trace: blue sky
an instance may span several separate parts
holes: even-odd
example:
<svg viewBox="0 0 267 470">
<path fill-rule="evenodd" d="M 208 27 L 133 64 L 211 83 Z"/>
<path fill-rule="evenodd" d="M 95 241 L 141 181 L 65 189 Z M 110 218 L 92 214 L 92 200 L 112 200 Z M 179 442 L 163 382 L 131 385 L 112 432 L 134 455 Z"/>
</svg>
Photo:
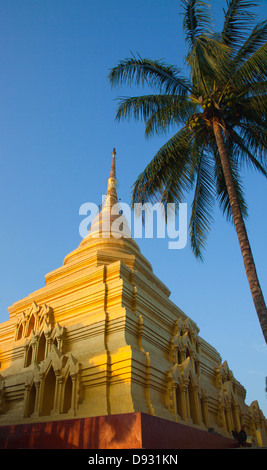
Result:
<svg viewBox="0 0 267 470">
<path fill-rule="evenodd" d="M 79 208 L 85 201 L 100 204 L 106 188 L 113 147 L 117 150 L 118 193 L 123 202 L 130 202 L 132 183 L 168 137 L 145 138 L 143 124 L 132 121 L 120 123 L 115 122 L 116 96 L 142 94 L 142 89 L 111 89 L 107 79 L 108 72 L 118 61 L 135 53 L 154 59 L 162 59 L 183 69 L 185 48 L 182 24 L 181 9 L 177 0 L 136 0 L 130 1 L 112 0 L 2 0 L 0 4 L 0 211 L 1 216 L 0 249 L 1 262 L 0 277 L 0 321 L 8 320 L 8 306 L 43 286 L 45 274 L 62 265 L 65 256 L 80 244 L 79 226 L 81 219 Z M 200 335 L 217 349 L 236 377 L 247 389 L 246 404 L 256 399 L 267 417 L 267 400 L 265 392 L 266 362 L 266 347 L 252 301 L 234 228 L 215 207 L 214 223 L 208 240 L 204 264 L 196 261 L 189 246 L 182 250 L 169 250 L 167 239 L 137 240 L 142 252 L 152 264 L 155 274 L 172 290 L 171 299 L 200 327 Z M 249 214 L 247 228 L 262 288 L 267 297 L 266 234 L 267 230 L 266 203 L 267 182 L 261 176 L 249 171 L 244 173 L 243 183 L 246 191 Z M 218 28 L 221 23 L 221 12 L 224 1 L 211 1 Z M 257 10 L 260 19 L 266 17 L 267 1 L 263 0 Z"/>
</svg>

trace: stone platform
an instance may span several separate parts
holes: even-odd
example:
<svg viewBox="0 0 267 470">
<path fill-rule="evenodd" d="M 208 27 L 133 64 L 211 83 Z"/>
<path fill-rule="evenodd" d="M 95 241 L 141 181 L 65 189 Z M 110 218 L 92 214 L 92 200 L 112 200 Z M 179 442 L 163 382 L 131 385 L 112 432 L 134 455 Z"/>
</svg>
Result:
<svg viewBox="0 0 267 470">
<path fill-rule="evenodd" d="M 0 449 L 228 449 L 240 446 L 233 440 L 220 435 L 142 413 L 133 413 L 64 420 L 13 425 L 0 427 Z"/>
</svg>

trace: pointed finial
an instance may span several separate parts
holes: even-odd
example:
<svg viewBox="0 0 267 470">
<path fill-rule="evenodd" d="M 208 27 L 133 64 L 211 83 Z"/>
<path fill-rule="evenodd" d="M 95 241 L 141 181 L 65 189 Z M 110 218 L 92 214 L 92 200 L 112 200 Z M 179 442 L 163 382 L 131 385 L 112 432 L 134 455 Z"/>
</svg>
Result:
<svg viewBox="0 0 267 470">
<path fill-rule="evenodd" d="M 112 154 L 113 155 L 112 160 L 110 175 L 109 177 L 112 178 L 116 178 L 115 162 L 116 151 L 114 147 Z"/>
<path fill-rule="evenodd" d="M 110 173 L 108 180 L 108 184 L 107 193 L 111 198 L 111 205 L 112 205 L 118 202 L 116 188 L 117 184 L 116 175 L 115 161 L 116 151 L 114 147 L 112 154 L 112 161 Z"/>
</svg>

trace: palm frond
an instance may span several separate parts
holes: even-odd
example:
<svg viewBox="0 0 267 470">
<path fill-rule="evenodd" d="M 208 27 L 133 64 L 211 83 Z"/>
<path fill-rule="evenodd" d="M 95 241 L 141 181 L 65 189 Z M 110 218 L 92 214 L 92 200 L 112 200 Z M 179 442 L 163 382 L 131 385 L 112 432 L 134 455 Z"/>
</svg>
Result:
<svg viewBox="0 0 267 470">
<path fill-rule="evenodd" d="M 239 49 L 243 43 L 247 36 L 248 31 L 251 27 L 252 22 L 255 18 L 255 14 L 250 10 L 257 6 L 257 2 L 250 1 L 244 0 L 227 0 L 227 10 L 223 10 L 225 15 L 223 28 L 221 34 L 221 41 L 225 44 L 229 46 L 233 49 Z"/>
<path fill-rule="evenodd" d="M 214 168 L 204 151 L 204 145 L 202 143 L 202 152 L 198 147 L 197 151 L 199 156 L 196 171 L 196 183 L 193 201 L 192 205 L 192 209 L 189 227 L 190 231 L 191 248 L 196 257 L 203 260 L 203 249 L 204 249 L 207 237 L 209 231 L 213 220 L 212 211 L 214 200 Z"/>
<path fill-rule="evenodd" d="M 148 85 L 156 89 L 161 93 L 168 94 L 187 95 L 191 90 L 190 83 L 187 79 L 180 75 L 180 70 L 173 66 L 165 64 L 162 60 L 154 60 L 131 57 L 133 58 L 128 58 L 122 61 L 115 67 L 111 69 L 108 78 L 112 86 L 121 85 Z"/>
<path fill-rule="evenodd" d="M 190 50 L 187 56 L 187 63 L 189 63 L 192 82 L 194 86 L 194 93 L 197 89 L 199 93 L 210 94 L 214 83 L 218 81 L 218 77 L 220 77 L 220 81 L 226 83 L 229 79 L 228 60 L 230 52 L 229 47 L 211 38 L 205 37 L 201 37 L 196 40 L 194 45 Z"/>
<path fill-rule="evenodd" d="M 227 189 L 223 172 L 220 162 L 217 157 L 217 163 L 215 169 L 216 180 L 217 198 L 220 207 L 227 220 L 233 223 L 233 218 Z M 242 184 L 240 178 L 238 165 L 231 158 L 231 163 L 232 175 L 234 183 L 234 186 L 238 201 L 241 212 L 244 219 L 246 219 L 248 214 L 248 210 L 246 202 L 244 196 L 244 192 Z"/>
<path fill-rule="evenodd" d="M 267 96 L 267 80 L 261 79 L 257 79 L 259 80 L 253 83 L 246 83 L 238 88 L 238 98 L 240 98 L 243 96 L 248 96 L 246 97 L 253 96 L 259 97 L 259 98 L 263 96 Z"/>
<path fill-rule="evenodd" d="M 191 141 L 191 131 L 186 128 L 182 128 L 160 149 L 145 169 L 139 176 L 135 182 L 132 189 L 132 204 L 139 202 L 143 204 L 147 202 L 161 202 L 165 207 L 167 203 L 176 203 L 183 202 L 184 193 L 190 190 L 192 186 L 190 163 Z"/>
<path fill-rule="evenodd" d="M 233 60 L 234 66 L 241 65 L 244 61 L 258 50 L 258 48 L 265 44 L 267 40 L 267 20 L 260 22 L 256 24 L 251 33 L 243 45 L 238 51 L 236 55 Z"/>
<path fill-rule="evenodd" d="M 146 135 L 148 136 L 157 133 L 166 132 L 169 128 L 170 125 L 176 125 L 189 118 L 189 117 L 196 109 L 196 105 L 190 100 L 183 96 L 171 95 L 144 95 L 144 96 L 125 98 L 119 98 L 120 103 L 117 109 L 116 119 L 119 121 L 131 117 L 137 120 L 143 119 L 146 124 Z"/>
<path fill-rule="evenodd" d="M 267 43 L 265 43 L 252 54 L 248 58 L 240 67 L 236 69 L 231 78 L 232 83 L 233 83 L 238 87 L 242 87 L 242 85 L 251 86 L 259 81 L 266 80 L 267 76 Z"/>
<path fill-rule="evenodd" d="M 267 105 L 267 94 L 264 93 L 260 94 L 256 94 L 252 96 L 249 96 L 242 101 L 242 106 L 240 106 L 240 110 L 242 115 L 241 123 L 248 123 L 255 124 L 259 127 L 261 127 L 262 131 L 266 130 Z"/>
<path fill-rule="evenodd" d="M 210 6 L 206 3 L 202 1 L 198 0 L 181 0 L 182 5 L 184 10 L 184 15 L 183 26 L 186 36 L 186 40 L 191 48 L 194 44 L 199 37 L 204 35 L 209 36 L 213 33 L 212 26 L 212 19 L 210 11 Z"/>
<path fill-rule="evenodd" d="M 168 104 L 166 99 L 165 105 L 158 108 L 151 116 L 146 122 L 145 135 L 148 137 L 158 134 L 165 133 L 169 130 L 171 126 L 176 127 L 187 120 L 191 117 L 193 113 L 197 111 L 198 107 L 193 101 L 186 99 L 182 97 L 172 96 L 173 102 Z M 167 95 L 163 95 L 166 97 Z"/>
<path fill-rule="evenodd" d="M 233 128 L 231 131 L 231 135 L 232 145 L 235 145 L 235 158 L 239 160 L 240 163 L 244 163 L 260 172 L 263 176 L 267 177 L 267 163 L 266 159 L 267 151 L 267 129 L 258 128 L 257 126 L 253 125 L 245 125 L 240 127 L 240 136 Z"/>
</svg>

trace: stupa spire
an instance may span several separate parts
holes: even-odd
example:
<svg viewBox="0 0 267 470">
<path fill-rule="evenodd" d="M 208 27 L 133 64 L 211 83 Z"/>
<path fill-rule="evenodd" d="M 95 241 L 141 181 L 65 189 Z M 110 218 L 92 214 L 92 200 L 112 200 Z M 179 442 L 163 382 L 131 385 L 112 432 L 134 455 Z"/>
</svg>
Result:
<svg viewBox="0 0 267 470">
<path fill-rule="evenodd" d="M 112 154 L 112 161 L 110 174 L 110 178 L 115 178 L 116 180 L 116 167 L 115 163 L 116 151 L 114 147 Z"/>
<path fill-rule="evenodd" d="M 117 203 L 118 203 L 117 190 L 116 167 L 115 156 L 116 158 L 116 151 L 114 147 L 112 154 L 112 161 L 110 173 L 108 180 L 107 196 L 111 197 L 110 198 L 110 206 L 112 206 Z"/>
<path fill-rule="evenodd" d="M 109 264 L 116 260 L 122 260 L 128 266 L 132 267 L 136 256 L 138 257 L 138 265 L 143 265 L 145 270 L 153 271 L 150 263 L 141 255 L 140 250 L 136 242 L 131 236 L 131 230 L 127 219 L 122 210 L 117 196 L 116 159 L 116 150 L 113 148 L 112 157 L 112 161 L 108 180 L 106 196 L 102 195 L 104 200 L 100 210 L 92 221 L 91 226 L 87 234 L 82 240 L 78 248 L 68 255 L 64 261 L 64 265 L 78 262 L 82 259 L 88 259 L 88 263 L 92 262 L 94 254 L 97 258 L 97 263 L 104 264 Z"/>
</svg>

